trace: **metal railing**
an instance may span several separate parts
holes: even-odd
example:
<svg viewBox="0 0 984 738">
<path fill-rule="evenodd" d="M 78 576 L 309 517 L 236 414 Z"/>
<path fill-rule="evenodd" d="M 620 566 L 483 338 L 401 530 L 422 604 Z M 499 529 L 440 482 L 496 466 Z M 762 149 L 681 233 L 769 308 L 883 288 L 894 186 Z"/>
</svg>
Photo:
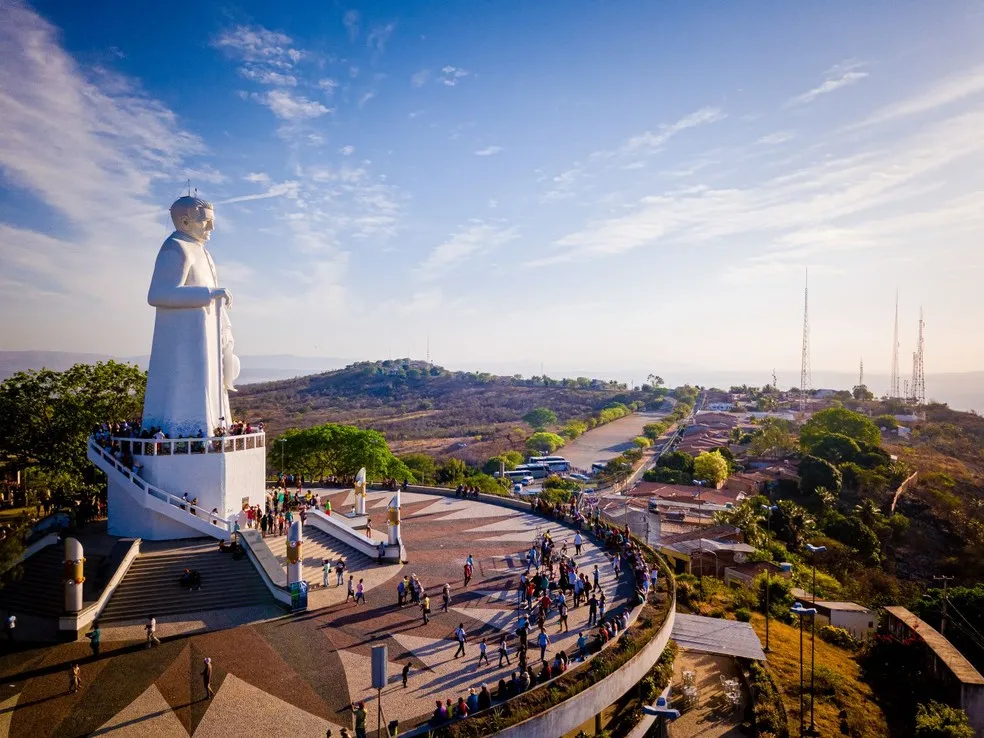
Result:
<svg viewBox="0 0 984 738">
<path fill-rule="evenodd" d="M 185 438 L 145 439 L 129 437 L 109 437 L 110 443 L 119 444 L 121 452 L 128 452 L 134 456 L 158 456 L 227 453 L 256 449 L 265 447 L 265 433 L 261 431 L 249 434 L 205 437 L 201 438 Z"/>
<path fill-rule="evenodd" d="M 140 478 L 134 471 L 128 468 L 110 452 L 99 444 L 94 438 L 90 438 L 89 447 L 103 460 L 128 479 L 136 487 L 157 500 L 177 509 L 178 517 L 183 517 L 180 513 L 187 517 L 210 523 L 222 530 L 230 533 L 234 530 L 235 520 L 228 520 L 213 514 L 204 512 L 199 508 L 193 507 L 189 501 L 165 491 Z"/>
</svg>

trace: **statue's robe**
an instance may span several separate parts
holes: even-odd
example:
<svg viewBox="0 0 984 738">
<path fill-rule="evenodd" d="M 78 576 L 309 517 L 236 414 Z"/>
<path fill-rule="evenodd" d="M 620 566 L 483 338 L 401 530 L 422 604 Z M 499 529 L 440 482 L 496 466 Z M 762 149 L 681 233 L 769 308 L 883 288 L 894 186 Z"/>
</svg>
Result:
<svg viewBox="0 0 984 738">
<path fill-rule="evenodd" d="M 148 303 L 157 309 L 143 415 L 143 428 L 159 427 L 172 438 L 180 437 L 211 436 L 222 421 L 231 422 L 228 395 L 223 385 L 229 386 L 235 377 L 221 378 L 222 350 L 219 342 L 220 330 L 218 321 L 222 321 L 224 333 L 230 330 L 224 307 L 219 307 L 211 297 L 211 290 L 217 287 L 217 277 L 214 263 L 205 247 L 183 233 L 176 231 L 163 243 L 158 255 L 148 296 Z"/>
</svg>

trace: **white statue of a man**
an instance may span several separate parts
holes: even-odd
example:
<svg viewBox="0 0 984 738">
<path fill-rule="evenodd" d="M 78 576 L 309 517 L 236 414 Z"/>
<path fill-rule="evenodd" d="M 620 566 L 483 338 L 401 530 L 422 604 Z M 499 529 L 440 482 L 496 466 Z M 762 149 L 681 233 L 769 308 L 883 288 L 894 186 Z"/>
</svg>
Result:
<svg viewBox="0 0 984 738">
<path fill-rule="evenodd" d="M 160 248 L 148 296 L 148 303 L 157 309 L 143 416 L 144 428 L 159 427 L 171 437 L 211 436 L 216 428 L 231 421 L 227 392 L 233 389 L 240 370 L 239 360 L 232 351 L 234 343 L 227 311 L 232 305 L 232 295 L 227 289 L 219 287 L 214 263 L 205 246 L 214 227 L 214 212 L 211 204 L 196 197 L 186 196 L 178 199 L 169 210 L 176 229 Z"/>
</svg>

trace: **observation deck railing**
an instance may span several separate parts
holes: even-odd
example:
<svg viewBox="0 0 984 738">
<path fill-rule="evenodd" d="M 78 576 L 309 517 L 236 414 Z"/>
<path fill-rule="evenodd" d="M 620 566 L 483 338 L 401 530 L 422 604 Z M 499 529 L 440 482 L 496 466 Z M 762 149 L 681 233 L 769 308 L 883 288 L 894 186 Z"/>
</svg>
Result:
<svg viewBox="0 0 984 738">
<path fill-rule="evenodd" d="M 134 456 L 157 456 L 231 453 L 265 447 L 265 433 L 261 431 L 248 434 L 185 438 L 146 439 L 133 437 L 108 436 L 108 442 L 119 445 L 121 452 L 128 452 Z"/>
</svg>

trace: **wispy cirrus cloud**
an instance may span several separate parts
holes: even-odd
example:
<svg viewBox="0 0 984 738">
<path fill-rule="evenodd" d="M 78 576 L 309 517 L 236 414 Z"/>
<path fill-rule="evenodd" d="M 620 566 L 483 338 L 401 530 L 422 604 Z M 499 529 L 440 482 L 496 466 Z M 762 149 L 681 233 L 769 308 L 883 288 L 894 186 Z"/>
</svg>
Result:
<svg viewBox="0 0 984 738">
<path fill-rule="evenodd" d="M 327 107 L 318 101 L 309 99 L 303 95 L 295 94 L 283 89 L 276 89 L 262 94 L 255 93 L 249 94 L 250 98 L 268 107 L 275 116 L 282 120 L 294 122 L 316 118 L 332 113 L 333 109 Z"/>
<path fill-rule="evenodd" d="M 475 151 L 473 155 L 484 157 L 491 156 L 499 153 L 503 151 L 503 147 L 495 145 L 491 145 L 480 149 Z"/>
<path fill-rule="evenodd" d="M 443 85 L 451 87 L 456 86 L 459 80 L 469 75 L 469 71 L 462 68 L 449 65 L 445 65 L 440 71 L 440 79 Z"/>
<path fill-rule="evenodd" d="M 374 27 L 367 36 L 366 45 L 374 54 L 381 54 L 384 52 L 387 45 L 396 28 L 396 24 L 392 22 L 386 24 Z"/>
<path fill-rule="evenodd" d="M 277 86 L 288 86 L 292 87 L 297 85 L 297 80 L 295 76 L 267 69 L 258 68 L 254 66 L 247 65 L 242 67 L 237 71 L 246 79 L 261 84 Z"/>
<path fill-rule="evenodd" d="M 790 106 L 795 106 L 809 103 L 822 96 L 833 92 L 839 89 L 856 84 L 869 76 L 867 72 L 862 71 L 863 63 L 855 61 L 846 61 L 827 70 L 824 81 L 819 85 L 789 99 L 785 105 Z"/>
<path fill-rule="evenodd" d="M 434 248 L 416 271 L 421 279 L 436 279 L 451 270 L 470 257 L 496 249 L 518 238 L 519 234 L 518 228 L 480 220 L 471 220 L 452 234 L 443 242 Z"/>
<path fill-rule="evenodd" d="M 431 70 L 427 69 L 421 69 L 413 74 L 411 77 L 411 85 L 416 88 L 422 87 L 427 83 L 431 76 Z"/>
<path fill-rule="evenodd" d="M 358 37 L 359 33 L 360 15 L 358 11 L 350 8 L 343 16 L 343 24 L 349 36 L 349 39 L 353 41 Z"/>
<path fill-rule="evenodd" d="M 873 126 L 935 111 L 966 99 L 984 94 L 984 66 L 978 66 L 946 78 L 924 91 L 906 99 L 883 107 L 849 128 L 853 129 L 863 127 Z"/>
</svg>

